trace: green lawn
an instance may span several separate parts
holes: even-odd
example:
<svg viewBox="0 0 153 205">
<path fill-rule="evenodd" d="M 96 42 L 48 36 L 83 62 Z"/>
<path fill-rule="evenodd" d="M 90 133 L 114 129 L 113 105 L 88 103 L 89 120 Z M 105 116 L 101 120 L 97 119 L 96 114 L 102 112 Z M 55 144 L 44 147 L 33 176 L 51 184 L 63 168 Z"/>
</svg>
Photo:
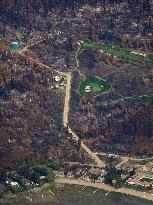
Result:
<svg viewBox="0 0 153 205">
<path fill-rule="evenodd" d="M 92 90 L 94 93 L 101 92 L 103 90 L 101 88 L 98 84 L 94 83 L 89 84 L 92 86 Z"/>
<path fill-rule="evenodd" d="M 104 52 L 105 53 L 107 53 L 117 57 L 118 59 L 130 61 L 134 62 L 138 62 L 153 63 L 153 54 L 149 54 L 145 56 L 147 57 L 142 56 L 138 54 L 131 53 L 131 50 L 125 49 L 115 45 L 105 44 L 99 44 L 88 41 L 83 41 L 85 42 L 80 41 L 81 48 L 84 49 L 89 49 L 100 50 Z"/>
<path fill-rule="evenodd" d="M 141 100 L 146 103 L 148 102 L 152 102 L 153 100 L 153 95 L 145 95 L 141 97 L 138 97 L 139 100 Z"/>
<path fill-rule="evenodd" d="M 84 96 L 83 95 L 93 96 L 99 93 L 105 93 L 110 91 L 111 89 L 111 88 L 108 82 L 107 81 L 100 78 L 96 76 L 87 76 L 86 79 L 85 79 L 80 82 L 79 89 L 80 95 Z M 85 90 L 86 88 L 86 86 L 90 86 L 91 91 L 87 93 Z"/>
<path fill-rule="evenodd" d="M 150 182 L 148 183 L 153 182 L 153 178 L 145 177 L 143 178 L 139 181 L 144 182 Z"/>
<path fill-rule="evenodd" d="M 70 52 L 69 56 L 71 61 L 72 67 L 72 68 L 76 68 L 77 66 L 76 55 L 76 51 L 71 51 L 73 52 Z"/>
<path fill-rule="evenodd" d="M 139 191 L 147 191 L 151 189 L 148 187 L 144 187 L 136 185 L 133 185 L 126 183 L 124 185 L 125 188 L 133 189 Z"/>
<path fill-rule="evenodd" d="M 145 95 L 136 97 L 132 97 L 131 99 L 137 102 L 144 103 L 151 103 L 153 100 L 153 94 L 149 94 L 151 95 Z"/>
</svg>

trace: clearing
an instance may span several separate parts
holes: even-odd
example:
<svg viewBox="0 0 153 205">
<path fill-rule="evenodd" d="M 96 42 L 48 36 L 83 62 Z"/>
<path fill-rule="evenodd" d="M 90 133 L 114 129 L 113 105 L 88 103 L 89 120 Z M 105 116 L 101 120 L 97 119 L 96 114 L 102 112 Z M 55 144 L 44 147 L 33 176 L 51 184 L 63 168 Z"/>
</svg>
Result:
<svg viewBox="0 0 153 205">
<path fill-rule="evenodd" d="M 91 42 L 88 40 L 84 41 L 81 41 L 79 42 L 81 46 L 82 49 L 90 49 L 99 50 L 104 53 L 108 55 L 111 55 L 117 58 L 117 59 L 129 61 L 136 62 L 153 63 L 153 55 L 151 54 L 145 54 L 136 52 L 126 49 L 120 47 L 115 45 L 107 44 L 100 44 L 92 42 Z"/>
<path fill-rule="evenodd" d="M 111 91 L 111 87 L 108 82 L 109 81 L 104 80 L 99 77 L 95 76 L 88 76 L 80 82 L 79 88 L 79 92 L 81 96 L 88 95 L 92 96 L 102 93 L 110 92 Z"/>
</svg>

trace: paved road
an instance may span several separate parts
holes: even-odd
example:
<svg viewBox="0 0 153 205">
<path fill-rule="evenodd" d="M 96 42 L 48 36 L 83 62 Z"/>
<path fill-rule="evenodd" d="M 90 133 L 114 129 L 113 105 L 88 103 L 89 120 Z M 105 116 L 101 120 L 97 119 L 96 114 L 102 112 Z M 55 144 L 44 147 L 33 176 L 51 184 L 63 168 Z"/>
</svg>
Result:
<svg viewBox="0 0 153 205">
<path fill-rule="evenodd" d="M 100 189 L 111 192 L 114 191 L 112 192 L 123 193 L 129 195 L 130 195 L 141 198 L 153 201 L 153 195 L 148 193 L 137 191 L 130 189 L 123 188 L 117 189 L 113 188 L 113 187 L 102 183 L 98 183 L 88 182 L 83 180 L 71 179 L 72 180 L 65 178 L 57 178 L 56 181 L 56 183 L 68 184 L 72 184 L 84 186 L 97 188 Z"/>
</svg>

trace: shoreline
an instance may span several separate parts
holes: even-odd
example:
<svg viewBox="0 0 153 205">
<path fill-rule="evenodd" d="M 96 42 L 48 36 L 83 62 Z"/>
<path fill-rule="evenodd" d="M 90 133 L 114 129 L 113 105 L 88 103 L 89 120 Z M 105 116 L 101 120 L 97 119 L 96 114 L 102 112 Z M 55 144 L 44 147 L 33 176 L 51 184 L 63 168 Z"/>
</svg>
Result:
<svg viewBox="0 0 153 205">
<path fill-rule="evenodd" d="M 77 185 L 91 187 L 100 189 L 105 191 L 119 193 L 137 197 L 141 199 L 141 198 L 151 201 L 153 201 L 153 194 L 150 194 L 146 192 L 140 192 L 132 189 L 122 188 L 116 189 L 106 184 L 102 183 L 97 183 L 89 182 L 82 180 L 62 178 L 58 178 L 57 180 L 56 178 L 56 183 L 64 184 Z"/>
</svg>

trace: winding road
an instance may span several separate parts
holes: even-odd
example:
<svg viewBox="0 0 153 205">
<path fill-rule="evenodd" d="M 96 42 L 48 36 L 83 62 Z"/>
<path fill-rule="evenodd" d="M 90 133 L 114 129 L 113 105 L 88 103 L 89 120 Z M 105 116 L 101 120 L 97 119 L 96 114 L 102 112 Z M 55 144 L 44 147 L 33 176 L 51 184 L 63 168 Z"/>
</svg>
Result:
<svg viewBox="0 0 153 205">
<path fill-rule="evenodd" d="M 68 119 L 70 102 L 71 92 L 71 84 L 72 74 L 71 72 L 67 73 L 60 71 L 55 70 L 51 67 L 44 64 L 38 60 L 31 57 L 25 55 L 24 52 L 28 50 L 27 49 L 34 45 L 39 43 L 43 41 L 42 40 L 31 44 L 21 50 L 20 50 L 19 54 L 25 57 L 26 59 L 27 57 L 29 61 L 36 63 L 41 67 L 46 68 L 52 70 L 57 73 L 65 76 L 67 81 L 66 88 L 64 105 L 63 120 L 63 124 L 66 128 L 67 127 L 69 123 Z M 56 183 L 70 184 L 74 184 L 88 186 L 97 188 L 105 190 L 111 192 L 111 191 L 116 192 L 124 193 L 130 195 L 132 195 L 138 197 L 147 199 L 153 201 L 153 194 L 146 193 L 124 188 L 116 189 L 108 185 L 101 183 L 97 183 L 87 182 L 83 180 L 80 180 L 76 179 L 72 180 L 65 178 L 58 178 L 57 180 L 56 178 Z M 98 167 L 102 167 L 103 168 L 105 167 L 105 163 L 97 156 L 97 153 L 95 153 L 82 142 L 84 141 L 81 141 L 81 145 L 82 149 L 84 149 L 91 158 L 94 159 Z M 71 133 L 72 134 L 74 139 L 78 140 L 79 138 L 76 133 L 74 133 L 70 127 L 68 127 L 69 133 Z M 121 166 L 123 162 L 127 161 L 128 158 L 124 158 L 127 159 L 120 164 Z M 78 65 L 78 60 L 77 63 Z"/>
<path fill-rule="evenodd" d="M 68 73 L 53 69 L 53 67 L 48 66 L 38 60 L 31 57 L 25 55 L 24 52 L 29 50 L 28 49 L 31 47 L 42 42 L 45 39 L 40 39 L 42 40 L 39 40 L 30 44 L 19 51 L 19 54 L 25 57 L 26 59 L 27 57 L 29 61 L 36 63 L 41 67 L 49 69 L 57 73 L 66 77 L 67 84 L 66 85 L 65 99 L 64 104 L 63 120 L 63 124 L 66 128 L 67 127 L 69 123 L 68 120 L 70 102 L 71 92 L 71 85 L 72 73 L 70 72 Z M 95 162 L 96 162 L 97 166 L 104 168 L 106 167 L 106 164 L 98 157 L 96 152 L 94 152 L 83 143 L 83 141 L 81 141 L 81 146 Z M 122 162 L 120 162 L 117 166 L 117 167 L 121 167 L 123 164 L 128 162 L 129 158 L 129 157 L 123 156 L 125 157 L 120 157 L 122 158 Z M 70 127 L 68 127 L 69 133 L 71 133 L 72 134 L 74 139 L 76 140 L 80 139 L 79 138 L 76 133 L 74 133 Z M 130 157 L 130 159 L 133 160 L 145 160 L 142 158 L 136 158 Z M 79 64 L 79 62 L 76 56 L 77 64 L 76 69 L 78 68 Z M 80 47 L 79 47 L 76 53 L 77 56 L 78 52 L 79 54 Z M 153 159 L 153 158 L 144 158 L 147 159 Z"/>
<path fill-rule="evenodd" d="M 38 60 L 31 57 L 25 55 L 24 52 L 28 50 L 31 46 L 35 45 L 43 41 L 45 39 L 38 41 L 29 45 L 21 50 L 20 50 L 19 54 L 25 57 L 26 59 L 27 57 L 29 61 L 36 63 L 41 67 L 43 67 L 52 70 L 57 73 L 66 77 L 66 82 L 67 80 L 66 87 L 65 98 L 64 105 L 63 120 L 63 124 L 66 128 L 68 126 L 68 122 L 69 108 L 70 104 L 71 90 L 71 83 L 72 73 L 66 73 L 61 71 L 55 70 L 51 67 L 44 64 Z M 81 146 L 83 150 L 84 149 L 87 154 L 96 162 L 97 166 L 104 168 L 105 168 L 106 165 L 105 164 L 97 155 L 96 153 L 95 153 L 84 144 L 82 140 L 81 142 Z M 77 140 L 80 138 L 72 131 L 70 127 L 68 127 L 69 134 L 70 133 L 71 133 L 74 139 Z M 77 60 L 77 68 L 78 66 L 79 60 L 78 62 Z"/>
</svg>

